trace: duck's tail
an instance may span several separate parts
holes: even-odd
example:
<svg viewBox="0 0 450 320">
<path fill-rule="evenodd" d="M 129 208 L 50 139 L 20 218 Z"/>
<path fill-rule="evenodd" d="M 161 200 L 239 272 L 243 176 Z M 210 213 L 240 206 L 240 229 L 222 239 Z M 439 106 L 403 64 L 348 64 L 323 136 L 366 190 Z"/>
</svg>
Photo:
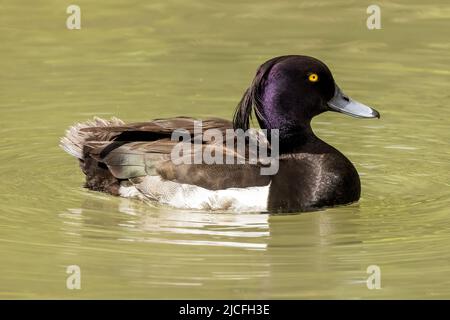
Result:
<svg viewBox="0 0 450 320">
<path fill-rule="evenodd" d="M 83 149 L 84 145 L 89 141 L 104 141 L 111 137 L 104 136 L 106 135 L 100 131 L 99 132 L 83 131 L 84 128 L 99 127 L 119 126 L 124 125 L 123 121 L 119 119 L 114 117 L 109 120 L 105 120 L 97 117 L 93 117 L 95 118 L 82 123 L 78 123 L 70 127 L 66 131 L 66 135 L 60 139 L 60 147 L 64 150 L 69 154 L 81 160 L 84 160 Z"/>
</svg>

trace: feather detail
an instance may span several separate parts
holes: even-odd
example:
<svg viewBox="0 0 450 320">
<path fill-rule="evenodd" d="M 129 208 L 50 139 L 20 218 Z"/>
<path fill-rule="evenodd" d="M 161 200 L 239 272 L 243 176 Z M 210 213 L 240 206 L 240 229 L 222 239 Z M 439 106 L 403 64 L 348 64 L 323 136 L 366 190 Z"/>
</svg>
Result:
<svg viewBox="0 0 450 320">
<path fill-rule="evenodd" d="M 85 129 L 95 127 L 95 128 L 106 127 L 120 126 L 125 125 L 123 121 L 119 119 L 114 117 L 109 120 L 105 120 L 97 117 L 93 117 L 95 118 L 82 123 L 78 123 L 70 127 L 66 131 L 66 135 L 60 139 L 60 147 L 69 154 L 83 161 L 84 157 L 83 151 L 85 144 L 89 141 L 103 141 L 111 139 L 111 134 L 101 131 L 93 132 L 89 131 L 85 131 Z"/>
</svg>

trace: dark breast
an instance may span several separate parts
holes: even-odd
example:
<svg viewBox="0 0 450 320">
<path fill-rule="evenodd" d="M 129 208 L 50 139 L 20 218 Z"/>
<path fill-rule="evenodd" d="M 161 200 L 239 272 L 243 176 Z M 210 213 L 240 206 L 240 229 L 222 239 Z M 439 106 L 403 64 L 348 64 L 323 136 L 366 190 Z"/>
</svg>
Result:
<svg viewBox="0 0 450 320">
<path fill-rule="evenodd" d="M 358 173 L 350 161 L 338 151 L 334 150 L 329 153 L 299 153 L 288 155 L 283 155 L 280 160 L 278 173 L 273 177 L 270 189 L 268 203 L 268 210 L 271 212 L 289 212 L 310 211 L 317 210 L 324 207 L 328 207 L 345 204 L 357 201 L 360 196 L 360 182 Z"/>
</svg>

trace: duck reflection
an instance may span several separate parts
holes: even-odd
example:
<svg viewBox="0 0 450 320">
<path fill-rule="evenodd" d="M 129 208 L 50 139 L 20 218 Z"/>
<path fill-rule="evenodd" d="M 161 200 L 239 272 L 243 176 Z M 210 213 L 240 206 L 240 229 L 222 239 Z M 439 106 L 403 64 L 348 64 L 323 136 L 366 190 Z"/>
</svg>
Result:
<svg viewBox="0 0 450 320">
<path fill-rule="evenodd" d="M 272 248 L 291 247 L 307 247 L 316 248 L 324 246 L 348 243 L 353 241 L 349 235 L 355 234 L 355 218 L 359 209 L 358 205 L 309 213 L 284 215 L 271 215 L 263 213 L 237 213 L 196 211 L 179 210 L 124 198 L 113 198 L 92 196 L 86 199 L 80 208 L 70 208 L 60 215 L 65 219 L 64 227 L 68 234 L 79 234 L 85 237 L 96 237 L 93 233 L 83 231 L 83 227 L 98 227 L 105 229 L 113 230 L 117 240 L 122 241 L 153 242 L 172 244 L 220 246 L 265 250 Z M 126 232 L 116 232 L 121 230 Z"/>
<path fill-rule="evenodd" d="M 268 221 L 269 215 L 253 213 L 245 214 L 237 214 L 221 212 L 200 212 L 173 209 L 165 207 L 161 207 L 131 199 L 119 198 L 106 201 L 102 198 L 92 197 L 84 202 L 81 208 L 67 209 L 63 216 L 72 222 L 65 225 L 69 234 L 82 233 L 86 237 L 96 236 L 84 231 L 79 221 L 84 221 L 91 225 L 97 225 L 98 227 L 116 229 L 121 227 L 124 231 L 117 240 L 122 241 L 151 242 L 170 244 L 193 245 L 201 245 L 245 248 L 249 249 L 264 250 L 267 246 L 267 239 L 270 235 Z M 118 210 L 123 215 L 117 215 Z M 76 224 L 72 223 L 76 220 Z"/>
<path fill-rule="evenodd" d="M 239 295 L 243 290 L 253 297 L 269 298 L 280 297 L 274 292 L 293 291 L 303 287 L 338 286 L 342 284 L 337 281 L 318 284 L 317 279 L 326 277 L 330 271 L 345 265 L 335 256 L 342 246 L 351 245 L 357 240 L 352 238 L 358 227 L 357 219 L 359 206 L 353 206 L 297 215 L 240 214 L 221 212 L 195 212 L 161 207 L 129 199 L 91 196 L 86 198 L 80 208 L 67 209 L 60 215 L 63 219 L 62 230 L 71 243 L 71 256 L 80 252 L 79 245 L 88 243 L 102 252 L 100 260 L 115 261 L 116 274 L 133 287 L 167 289 L 167 297 L 182 297 L 183 288 L 202 287 L 213 288 L 225 294 L 230 291 Z M 168 290 L 175 287 L 180 296 Z M 195 297 L 202 297 L 202 291 L 197 291 Z M 186 297 L 191 297 L 192 292 L 186 291 Z M 112 252 L 105 254 L 105 247 Z"/>
</svg>

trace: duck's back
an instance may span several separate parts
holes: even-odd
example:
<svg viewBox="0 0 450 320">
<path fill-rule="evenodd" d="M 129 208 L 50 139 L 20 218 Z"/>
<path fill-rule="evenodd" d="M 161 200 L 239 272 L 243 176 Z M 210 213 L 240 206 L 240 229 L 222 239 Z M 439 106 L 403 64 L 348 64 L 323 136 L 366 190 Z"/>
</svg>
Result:
<svg viewBox="0 0 450 320">
<path fill-rule="evenodd" d="M 267 207 L 267 197 L 270 180 L 269 176 L 260 175 L 261 163 L 251 164 L 247 162 L 242 164 L 197 164 L 190 161 L 199 153 L 203 155 L 205 148 L 216 149 L 222 153 L 224 157 L 245 157 L 236 147 L 229 148 L 225 137 L 222 144 L 212 143 L 200 140 L 200 149 L 193 146 L 196 119 L 184 117 L 177 118 L 161 119 L 147 122 L 126 124 L 117 119 L 105 120 L 99 118 L 73 126 L 67 132 L 65 137 L 61 139 L 61 146 L 65 151 L 79 159 L 81 168 L 86 177 L 85 187 L 93 190 L 109 193 L 113 195 L 153 200 L 179 208 L 196 209 L 218 209 L 238 211 L 265 211 Z M 176 165 L 172 160 L 172 151 L 180 141 L 172 139 L 172 133 L 177 130 L 185 132 L 190 137 L 186 154 L 182 155 L 186 161 Z M 226 131 L 233 128 L 232 123 L 227 120 L 214 118 L 202 120 L 200 134 L 211 128 L 224 135 Z"/>
</svg>

